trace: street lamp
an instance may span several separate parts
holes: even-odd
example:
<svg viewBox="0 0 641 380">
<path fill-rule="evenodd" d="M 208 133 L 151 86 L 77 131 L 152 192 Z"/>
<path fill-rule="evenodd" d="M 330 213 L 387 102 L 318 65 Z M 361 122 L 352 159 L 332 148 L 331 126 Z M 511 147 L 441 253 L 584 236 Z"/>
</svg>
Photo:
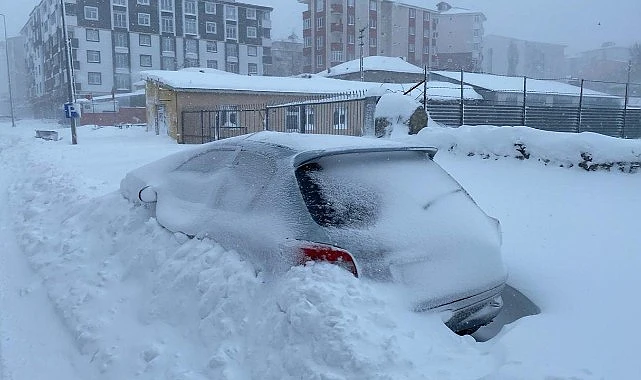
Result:
<svg viewBox="0 0 641 380">
<path fill-rule="evenodd" d="M 12 127 L 15 127 L 15 121 L 13 109 L 12 87 L 11 86 L 11 77 L 9 65 L 9 45 L 7 37 L 6 18 L 4 14 L 0 13 L 3 19 L 4 31 L 5 46 L 5 50 L 7 69 L 8 82 L 9 92 L 10 108 L 12 124 Z"/>
</svg>

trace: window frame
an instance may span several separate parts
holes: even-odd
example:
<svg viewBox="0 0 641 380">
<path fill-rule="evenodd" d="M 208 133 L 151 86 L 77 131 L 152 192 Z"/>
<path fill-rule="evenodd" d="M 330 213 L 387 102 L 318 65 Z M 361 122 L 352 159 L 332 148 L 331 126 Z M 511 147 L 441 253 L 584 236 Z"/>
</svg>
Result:
<svg viewBox="0 0 641 380">
<path fill-rule="evenodd" d="M 150 26 L 151 24 L 151 16 L 149 13 L 139 12 L 137 13 L 138 25 L 141 26 Z M 141 23 L 141 15 L 143 19 L 143 22 L 146 17 L 146 23 Z"/>
<path fill-rule="evenodd" d="M 100 72 L 87 72 L 87 81 L 88 85 L 102 85 L 102 73 Z M 94 80 L 96 77 L 97 74 L 98 81 L 92 81 L 92 75 L 94 75 Z"/>
<path fill-rule="evenodd" d="M 207 40 L 206 43 L 206 52 L 211 53 L 218 53 L 217 42 L 218 41 Z M 213 49 L 210 49 L 211 46 L 213 46 Z"/>
<path fill-rule="evenodd" d="M 247 26 L 246 29 L 246 34 L 247 38 L 258 38 L 258 31 L 256 27 L 254 26 Z M 252 35 L 250 35 L 250 31 L 253 31 Z"/>
<path fill-rule="evenodd" d="M 139 59 L 139 66 L 142 67 L 152 67 L 153 65 L 153 59 L 152 55 L 148 54 L 140 54 Z M 149 65 L 143 64 L 143 58 L 147 58 L 148 56 Z"/>
<path fill-rule="evenodd" d="M 99 21 L 99 9 L 98 7 L 90 6 L 84 6 L 84 19 L 87 20 L 95 21 Z M 95 13 L 95 19 L 93 16 L 89 17 L 87 12 L 94 13 Z"/>
<path fill-rule="evenodd" d="M 152 42 L 151 35 L 149 34 L 139 34 L 139 46 L 145 46 L 149 47 L 152 46 Z M 148 38 L 149 43 L 147 44 L 143 44 L 143 37 Z"/>
<path fill-rule="evenodd" d="M 205 4 L 204 8 L 205 12 L 205 14 L 213 14 L 213 15 L 217 14 L 217 6 L 216 2 L 210 1 L 205 1 L 204 4 Z"/>
<path fill-rule="evenodd" d="M 217 34 L 217 22 L 213 21 L 206 21 L 206 26 L 205 24 L 206 33 L 211 34 Z M 213 32 L 212 29 L 209 27 L 213 25 Z"/>
<path fill-rule="evenodd" d="M 89 63 L 101 63 L 101 52 L 98 50 L 88 50 L 90 49 L 86 50 L 86 62 Z M 97 54 L 97 58 L 93 59 L 90 59 L 90 54 Z"/>
<path fill-rule="evenodd" d="M 100 33 L 99 29 L 97 29 L 87 28 L 86 30 L 85 28 L 86 34 L 86 41 L 91 42 L 100 42 Z M 97 39 L 89 39 L 89 32 L 95 32 L 97 37 Z"/>
</svg>

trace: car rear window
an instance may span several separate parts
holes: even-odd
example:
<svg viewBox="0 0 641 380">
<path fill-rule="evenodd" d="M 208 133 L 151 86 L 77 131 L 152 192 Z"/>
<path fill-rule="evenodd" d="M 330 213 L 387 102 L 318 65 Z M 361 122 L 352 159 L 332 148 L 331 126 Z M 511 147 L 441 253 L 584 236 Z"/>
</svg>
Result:
<svg viewBox="0 0 641 380">
<path fill-rule="evenodd" d="M 357 153 L 324 157 L 304 164 L 296 169 L 296 176 L 302 196 L 312 217 L 317 224 L 326 227 L 353 228 L 364 228 L 375 225 L 384 213 L 395 212 L 404 212 L 398 207 L 423 207 L 429 204 L 430 195 L 460 189 L 460 185 L 455 181 L 423 152 L 398 151 L 379 153 Z M 415 202 L 405 202 L 408 198 Z"/>
</svg>

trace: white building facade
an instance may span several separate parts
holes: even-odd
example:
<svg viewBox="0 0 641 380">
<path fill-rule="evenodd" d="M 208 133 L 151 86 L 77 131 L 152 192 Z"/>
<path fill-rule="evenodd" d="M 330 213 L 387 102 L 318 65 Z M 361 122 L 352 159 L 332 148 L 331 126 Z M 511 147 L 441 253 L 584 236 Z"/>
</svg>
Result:
<svg viewBox="0 0 641 380">
<path fill-rule="evenodd" d="M 65 21 L 72 48 L 75 90 L 78 97 L 90 97 L 133 90 L 136 82 L 140 80 L 139 72 L 146 70 L 174 70 L 189 67 L 208 67 L 246 75 L 262 75 L 269 71 L 271 63 L 271 26 L 270 15 L 273 8 L 231 1 L 173 0 L 65 0 Z M 62 30 L 62 12 L 59 0 L 43 0 L 34 9 L 21 33 L 26 37 L 27 66 L 33 78 L 29 91 L 31 97 L 50 113 L 55 113 L 66 98 L 67 85 Z"/>
</svg>

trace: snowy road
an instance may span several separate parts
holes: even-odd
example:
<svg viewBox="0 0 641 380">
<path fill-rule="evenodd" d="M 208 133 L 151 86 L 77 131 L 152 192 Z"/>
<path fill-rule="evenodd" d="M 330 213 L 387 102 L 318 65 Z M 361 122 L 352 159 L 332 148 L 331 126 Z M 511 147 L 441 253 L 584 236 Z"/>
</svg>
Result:
<svg viewBox="0 0 641 380">
<path fill-rule="evenodd" d="M 81 359 L 68 333 L 55 312 L 40 277 L 32 271 L 25 256 L 18 246 L 13 226 L 19 221 L 12 219 L 13 213 L 9 210 L 8 193 L 9 184 L 15 173 L 10 173 L 6 164 L 0 177 L 0 338 L 0 380 L 42 379 L 63 380 L 86 379 L 91 378 L 88 365 Z M 5 152 L 24 143 L 17 137 L 5 142 L 0 147 L 0 158 L 6 158 Z"/>
</svg>

